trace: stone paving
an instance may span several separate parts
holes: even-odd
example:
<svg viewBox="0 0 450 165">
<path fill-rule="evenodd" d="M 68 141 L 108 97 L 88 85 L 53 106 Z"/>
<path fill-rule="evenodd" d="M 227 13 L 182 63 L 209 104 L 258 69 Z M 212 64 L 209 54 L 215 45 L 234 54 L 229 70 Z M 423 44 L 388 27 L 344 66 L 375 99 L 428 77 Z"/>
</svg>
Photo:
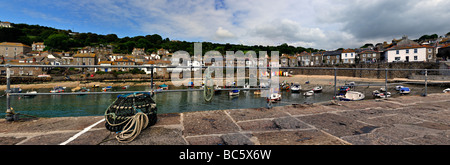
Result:
<svg viewBox="0 0 450 165">
<path fill-rule="evenodd" d="M 423 145 L 450 144 L 450 94 L 431 94 L 426 97 L 416 96 L 406 96 L 381 100 L 367 100 L 355 102 L 338 102 L 339 105 L 328 102 L 309 105 L 298 104 L 272 108 L 240 109 L 164 114 L 159 114 L 157 124 L 145 130 L 132 142 L 123 145 L 350 145 Z M 60 144 L 89 126 L 101 120 L 103 116 L 43 118 L 14 122 L 9 122 L 0 119 L 0 145 L 41 145 L 45 144 L 54 145 Z M 114 139 L 114 135 L 106 130 L 102 122 L 67 144 L 70 145 L 94 145 L 98 144 L 105 145 L 122 145 Z"/>
</svg>

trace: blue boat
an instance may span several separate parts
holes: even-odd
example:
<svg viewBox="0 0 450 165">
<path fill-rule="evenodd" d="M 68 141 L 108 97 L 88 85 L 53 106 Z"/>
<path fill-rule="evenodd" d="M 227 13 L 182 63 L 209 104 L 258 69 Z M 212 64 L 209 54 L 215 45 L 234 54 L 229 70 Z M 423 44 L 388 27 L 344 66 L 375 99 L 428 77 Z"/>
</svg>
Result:
<svg viewBox="0 0 450 165">
<path fill-rule="evenodd" d="M 399 93 L 402 94 L 409 94 L 410 92 L 410 88 L 406 87 L 402 87 L 401 89 L 400 87 Z"/>
<path fill-rule="evenodd" d="M 231 90 L 229 93 L 230 96 L 235 96 L 239 95 L 240 90 Z"/>
</svg>

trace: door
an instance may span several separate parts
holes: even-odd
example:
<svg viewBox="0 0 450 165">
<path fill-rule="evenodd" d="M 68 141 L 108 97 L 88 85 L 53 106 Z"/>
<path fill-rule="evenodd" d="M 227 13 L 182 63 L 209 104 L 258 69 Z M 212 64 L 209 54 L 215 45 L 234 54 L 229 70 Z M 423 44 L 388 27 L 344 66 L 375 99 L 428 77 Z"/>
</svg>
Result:
<svg viewBox="0 0 450 165">
<path fill-rule="evenodd" d="M 409 62 L 409 56 L 406 56 L 406 62 Z"/>
</svg>

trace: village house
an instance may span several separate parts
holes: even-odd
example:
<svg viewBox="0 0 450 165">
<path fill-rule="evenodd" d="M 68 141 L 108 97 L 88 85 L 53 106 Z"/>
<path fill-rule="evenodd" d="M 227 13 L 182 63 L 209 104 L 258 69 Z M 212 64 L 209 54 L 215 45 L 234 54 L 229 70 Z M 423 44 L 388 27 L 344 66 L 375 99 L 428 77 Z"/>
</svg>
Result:
<svg viewBox="0 0 450 165">
<path fill-rule="evenodd" d="M 305 51 L 303 51 L 303 52 L 297 55 L 297 59 L 299 60 L 297 60 L 299 64 L 299 66 L 310 66 L 310 62 L 311 54 Z"/>
<path fill-rule="evenodd" d="M 355 62 L 356 54 L 355 50 L 351 49 L 346 49 L 342 51 L 341 56 L 341 60 L 343 64 L 354 64 Z"/>
<path fill-rule="evenodd" d="M 110 66 L 114 65 L 114 62 L 112 61 L 100 61 L 98 64 L 101 66 Z M 98 68 L 98 69 L 96 68 L 95 72 L 100 71 L 106 72 L 110 72 L 114 69 L 112 68 Z"/>
<path fill-rule="evenodd" d="M 9 22 L 0 22 L 0 27 L 3 28 L 12 28 L 11 23 Z"/>
<path fill-rule="evenodd" d="M 340 64 L 340 57 L 342 53 L 342 50 L 337 50 L 335 51 L 325 51 L 323 54 L 323 60 L 325 61 L 324 65 L 333 65 Z"/>
<path fill-rule="evenodd" d="M 43 42 L 36 42 L 38 43 L 33 42 L 32 47 L 32 51 L 44 51 L 45 47 L 46 47 Z"/>
<path fill-rule="evenodd" d="M 435 61 L 436 59 L 436 51 L 435 47 L 428 45 L 421 45 L 409 39 L 408 38 L 407 36 L 403 36 L 401 40 L 396 42 L 396 45 L 391 47 L 391 48 L 386 49 L 384 56 L 385 61 L 389 63 L 392 62 L 428 62 Z"/>
<path fill-rule="evenodd" d="M 10 75 L 13 76 L 33 76 L 37 77 L 39 75 L 44 73 L 43 70 L 43 68 L 35 67 L 11 67 L 10 70 Z M 5 63 L 15 65 L 36 65 L 40 64 L 38 62 L 30 63 L 19 63 L 19 61 L 17 60 L 12 60 Z M 0 71 L 1 75 L 6 75 L 6 68 L 2 67 Z"/>
<path fill-rule="evenodd" d="M 96 58 L 96 54 L 94 53 L 80 53 L 73 55 L 73 65 L 96 65 L 97 63 Z M 85 70 L 90 71 L 95 71 L 95 68 L 85 68 Z"/>
<path fill-rule="evenodd" d="M 132 52 L 132 55 L 136 56 L 139 55 L 146 55 L 145 50 L 145 48 L 134 48 Z"/>
<path fill-rule="evenodd" d="M 281 63 L 279 63 L 281 67 L 289 67 L 289 55 L 287 54 L 282 54 L 280 58 L 279 57 L 280 62 Z"/>
<path fill-rule="evenodd" d="M 311 53 L 311 60 L 310 64 L 312 64 L 309 66 L 319 66 L 324 64 L 322 64 L 323 62 L 323 58 L 322 60 L 323 52 L 313 52 L 315 53 Z"/>
<path fill-rule="evenodd" d="M 390 63 L 393 62 L 428 62 L 435 61 L 436 58 L 435 53 L 435 48 L 431 46 L 425 45 L 419 45 L 399 46 L 398 45 L 393 47 L 386 50 L 385 54 L 385 58 L 386 62 Z"/>
<path fill-rule="evenodd" d="M 360 61 L 357 63 L 376 63 L 380 61 L 380 52 L 372 50 L 364 50 L 358 53 L 357 54 L 356 61 Z"/>
<path fill-rule="evenodd" d="M 31 52 L 31 47 L 27 45 L 21 43 L 7 42 L 4 42 L 0 43 L 0 56 L 7 57 L 16 57 L 16 59 L 18 55 L 23 55 L 28 53 Z"/>
<path fill-rule="evenodd" d="M 114 65 L 121 65 L 128 66 L 132 66 L 136 65 L 135 61 L 131 58 L 128 56 L 125 57 L 114 61 Z M 124 71 L 128 71 L 132 69 L 133 68 L 118 68 L 118 70 Z"/>
</svg>

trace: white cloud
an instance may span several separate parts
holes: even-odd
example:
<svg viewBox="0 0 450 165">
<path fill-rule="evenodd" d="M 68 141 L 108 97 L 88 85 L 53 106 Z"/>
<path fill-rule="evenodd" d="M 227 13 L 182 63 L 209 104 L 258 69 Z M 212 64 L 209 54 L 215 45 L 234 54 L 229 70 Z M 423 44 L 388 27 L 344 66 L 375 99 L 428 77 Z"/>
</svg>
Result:
<svg viewBox="0 0 450 165">
<path fill-rule="evenodd" d="M 115 32 L 119 34 L 132 32 L 137 35 L 158 34 L 172 39 L 192 41 L 204 41 L 238 43 L 252 45 L 277 45 L 286 43 L 297 46 L 310 47 L 325 49 L 347 48 L 358 47 L 367 42 L 382 42 L 405 34 L 413 38 L 419 35 L 437 33 L 441 35 L 447 33 L 450 22 L 446 21 L 450 16 L 447 6 L 450 6 L 450 1 L 435 0 L 423 1 L 416 0 L 406 1 L 398 0 L 394 1 L 382 0 L 371 1 L 349 0 L 323 0 L 319 1 L 297 0 L 282 0 L 278 1 L 266 0 L 249 1 L 235 0 L 200 0 L 186 1 L 164 0 L 130 0 L 126 1 L 108 0 L 89 1 L 85 0 L 48 2 L 45 6 L 53 5 L 55 9 L 61 8 L 71 16 L 68 20 L 88 26 L 100 26 L 113 29 L 128 29 L 124 31 Z M 56 14 L 46 13 L 49 18 L 63 19 Z M 47 11 L 36 11 L 42 13 Z"/>
<path fill-rule="evenodd" d="M 215 35 L 215 37 L 219 40 L 233 38 L 235 38 L 235 35 L 229 31 L 225 29 L 224 29 L 221 27 L 220 27 L 216 30 Z"/>
</svg>

